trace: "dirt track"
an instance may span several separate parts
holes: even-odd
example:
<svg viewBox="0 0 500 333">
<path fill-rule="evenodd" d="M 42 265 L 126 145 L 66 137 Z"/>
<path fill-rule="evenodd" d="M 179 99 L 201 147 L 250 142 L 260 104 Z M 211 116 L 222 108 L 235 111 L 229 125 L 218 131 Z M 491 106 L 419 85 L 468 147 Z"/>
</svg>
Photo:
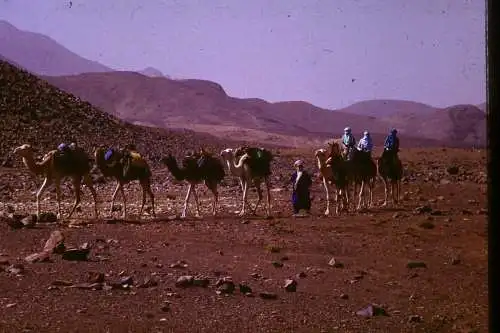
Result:
<svg viewBox="0 0 500 333">
<path fill-rule="evenodd" d="M 155 180 L 159 220 L 145 218 L 140 224 L 130 223 L 108 224 L 103 220 L 85 226 L 83 216 L 91 212 L 88 191 L 84 190 L 84 203 L 73 227 L 41 223 L 34 228 L 12 229 L 4 224 L 0 225 L 0 332 L 55 332 L 410 332 L 487 332 L 487 261 L 486 194 L 484 153 L 455 150 L 428 150 L 402 153 L 406 168 L 405 199 L 399 209 L 375 208 L 368 212 L 339 217 L 321 217 L 325 207 L 323 188 L 314 183 L 313 217 L 291 219 L 289 203 L 290 191 L 282 185 L 289 172 L 281 167 L 274 172 L 282 179 L 274 181 L 273 219 L 239 218 L 233 212 L 239 208 L 240 191 L 234 186 L 221 187 L 221 217 L 208 217 L 211 198 L 205 189 L 200 193 L 205 219 L 168 219 L 171 215 L 180 213 L 186 189 L 184 185 L 172 185 L 165 172 L 156 172 Z M 34 187 L 25 172 L 2 171 L 1 211 L 11 204 L 20 213 L 34 212 Z M 27 255 L 40 251 L 52 230 L 62 230 L 67 246 L 89 242 L 92 247 L 88 261 L 70 262 L 53 253 L 50 262 L 29 264 L 23 260 Z M 105 283 L 93 286 L 100 290 L 89 290 L 66 286 L 52 286 L 57 281 L 76 285 L 87 282 L 90 272 L 105 273 Z M 182 288 L 174 286 L 177 278 L 183 275 L 202 275 L 209 279 L 208 287 L 193 286 Z M 99 187 L 102 217 L 109 216 L 109 201 L 114 182 Z M 237 287 L 232 295 L 216 294 L 216 280 L 229 275 Z M 370 304 L 379 304 L 389 315 L 367 318 L 354 313 Z M 131 211 L 136 210 L 140 193 L 135 183 L 127 193 Z M 132 288 L 121 290 L 107 286 L 127 276 L 133 277 Z M 286 278 L 294 278 L 298 283 L 296 292 L 287 292 L 283 287 Z M 21 262 L 25 271 L 18 275 L 8 272 L 10 265 Z M 239 282 L 252 288 L 254 298 L 239 293 Z M 147 276 L 159 284 L 146 288 L 138 288 Z M 382 199 L 383 187 L 379 181 L 375 190 L 375 201 Z M 56 204 L 51 200 L 44 200 L 44 210 L 55 211 Z M 451 165 L 459 165 L 458 175 L 448 175 L 446 169 Z M 170 265 L 182 259 L 187 263 L 186 268 L 171 268 Z M 260 292 L 275 293 L 278 299 L 261 299 Z M 407 268 L 410 261 L 425 263 L 425 268 Z M 430 205 L 431 212 L 416 213 L 415 208 Z M 333 256 L 344 267 L 334 267 L 328 264 Z M 65 209 L 69 210 L 70 198 L 66 188 Z"/>
</svg>

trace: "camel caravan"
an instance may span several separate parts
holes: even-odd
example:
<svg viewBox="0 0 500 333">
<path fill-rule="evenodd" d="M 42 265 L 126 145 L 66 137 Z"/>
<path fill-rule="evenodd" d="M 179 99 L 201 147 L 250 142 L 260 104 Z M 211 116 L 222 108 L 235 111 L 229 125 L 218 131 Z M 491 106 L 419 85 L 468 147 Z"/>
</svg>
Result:
<svg viewBox="0 0 500 333">
<path fill-rule="evenodd" d="M 349 211 L 352 204 L 355 211 L 373 207 L 373 189 L 377 176 L 383 181 L 385 192 L 383 207 L 387 206 L 389 191 L 394 205 L 399 203 L 403 170 L 401 161 L 398 156 L 399 142 L 396 129 L 392 129 L 385 141 L 383 154 L 375 162 L 371 155 L 373 145 L 369 132 L 365 131 L 362 138 L 357 145 L 349 127 L 346 127 L 342 138 L 329 141 L 326 148 L 316 149 L 314 155 L 326 195 L 326 209 L 323 215 L 330 216 L 330 190 L 335 189 L 336 215 Z M 182 160 L 181 166 L 171 154 L 160 160 L 177 181 L 185 181 L 188 186 L 181 217 L 186 217 L 188 205 L 192 195 L 195 202 L 196 216 L 201 216 L 196 187 L 202 182 L 213 193 L 212 215 L 216 217 L 219 200 L 218 187 L 226 175 L 226 171 L 239 180 L 242 192 L 240 216 L 245 216 L 249 210 L 254 216 L 263 198 L 262 184 L 266 191 L 266 217 L 271 217 L 271 193 L 270 184 L 272 153 L 265 148 L 249 147 L 241 147 L 236 149 L 226 148 L 217 156 L 202 149 L 198 152 L 188 153 Z M 67 219 L 71 218 L 80 203 L 81 188 L 82 182 L 90 190 L 93 199 L 94 219 L 98 218 L 97 194 L 91 176 L 92 160 L 88 154 L 74 143 L 68 144 L 63 143 L 43 156 L 42 161 L 35 161 L 33 150 L 29 144 L 24 144 L 14 149 L 13 154 L 22 158 L 23 163 L 33 175 L 42 175 L 45 179 L 36 193 L 36 216 L 40 217 L 40 198 L 50 184 L 55 186 L 57 205 L 57 218 L 62 219 L 61 200 L 61 182 L 66 176 L 72 180 L 75 200 Z M 155 218 L 155 197 L 151 188 L 152 172 L 147 162 L 132 144 L 120 149 L 99 147 L 94 150 L 94 166 L 106 177 L 110 177 L 116 180 L 116 187 L 111 198 L 110 214 L 114 211 L 114 204 L 119 191 L 123 202 L 122 218 L 127 219 L 127 203 L 124 186 L 133 181 L 138 181 L 142 190 L 142 202 L 139 214 L 139 219 L 143 214 L 148 196 L 151 204 L 148 212 Z M 293 193 L 292 197 L 294 216 L 302 209 L 309 213 L 311 202 L 309 191 L 312 182 L 311 177 L 303 168 L 303 162 L 299 160 L 294 163 L 297 169 L 292 176 Z M 247 200 L 249 189 L 254 186 L 259 197 L 255 205 L 252 209 Z"/>
</svg>

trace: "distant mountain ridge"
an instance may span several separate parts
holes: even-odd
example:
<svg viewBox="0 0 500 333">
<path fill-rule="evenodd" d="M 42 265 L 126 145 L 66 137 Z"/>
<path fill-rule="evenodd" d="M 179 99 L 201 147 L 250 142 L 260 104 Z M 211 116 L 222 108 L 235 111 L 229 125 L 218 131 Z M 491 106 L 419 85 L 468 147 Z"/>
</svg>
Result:
<svg viewBox="0 0 500 333">
<path fill-rule="evenodd" d="M 61 77 L 44 77 L 48 82 L 81 98 L 125 120 L 140 123 L 154 124 L 161 127 L 174 128 L 187 128 L 204 131 L 223 137 L 236 134 L 235 128 L 240 128 L 242 134 L 246 131 L 272 133 L 285 136 L 318 139 L 341 135 L 344 126 L 351 126 L 357 137 L 365 128 L 374 133 L 386 134 L 390 127 L 397 127 L 400 133 L 406 136 L 439 142 L 442 144 L 458 146 L 484 145 L 486 136 L 485 114 L 474 105 L 454 106 L 443 109 L 409 101 L 387 100 L 364 101 L 339 110 L 326 110 L 303 101 L 289 101 L 272 103 L 259 99 L 241 99 L 228 96 L 222 86 L 214 82 L 194 79 L 186 80 L 173 80 L 166 78 L 152 78 L 132 72 L 115 71 L 108 73 L 91 73 Z"/>
<path fill-rule="evenodd" d="M 4 57 L 13 61 L 20 65 L 28 71 L 41 75 L 70 75 L 91 72 L 107 72 L 114 70 L 95 61 L 89 60 L 82 57 L 64 47 L 51 38 L 42 34 L 20 30 L 8 22 L 0 19 L 0 52 Z"/>
</svg>

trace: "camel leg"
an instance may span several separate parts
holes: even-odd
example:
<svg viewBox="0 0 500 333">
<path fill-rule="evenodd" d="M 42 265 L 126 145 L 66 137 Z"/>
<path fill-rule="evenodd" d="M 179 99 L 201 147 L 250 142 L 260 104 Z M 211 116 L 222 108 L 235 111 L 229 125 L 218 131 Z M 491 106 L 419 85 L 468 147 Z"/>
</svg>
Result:
<svg viewBox="0 0 500 333">
<path fill-rule="evenodd" d="M 253 210 L 253 215 L 256 215 L 256 212 L 258 207 L 262 200 L 263 196 L 261 186 L 261 184 L 258 180 L 257 182 L 256 180 L 255 185 L 257 192 L 258 196 L 258 200 Z"/>
<path fill-rule="evenodd" d="M 247 198 L 248 188 L 248 182 L 245 181 L 243 184 L 244 184 L 243 188 L 243 200 L 242 209 L 239 214 L 240 216 L 244 216 L 245 214 L 245 206 Z"/>
<path fill-rule="evenodd" d="M 373 193 L 374 189 L 375 181 L 376 180 L 372 179 L 369 184 L 369 202 L 368 207 L 371 208 L 373 207 Z"/>
<path fill-rule="evenodd" d="M 212 209 L 212 215 L 215 216 L 216 216 L 217 209 L 218 203 L 218 190 L 217 185 L 216 183 L 212 183 L 208 184 L 207 182 L 207 187 L 210 189 L 213 194 L 214 197 Z"/>
<path fill-rule="evenodd" d="M 400 202 L 401 194 L 401 180 L 398 180 L 397 183 L 397 197 L 398 203 Z"/>
<path fill-rule="evenodd" d="M 153 217 L 156 217 L 155 208 L 155 202 L 154 195 L 151 188 L 150 180 L 148 178 L 148 180 L 144 182 L 143 189 L 149 196 L 151 201 L 151 205 L 152 213 Z"/>
<path fill-rule="evenodd" d="M 365 181 L 362 181 L 360 187 L 360 189 L 358 197 L 358 201 L 357 210 L 360 210 L 362 205 L 363 196 L 365 188 Z"/>
<path fill-rule="evenodd" d="M 114 204 L 117 194 L 121 187 L 122 186 L 120 182 L 117 182 L 117 185 L 113 193 L 111 203 L 110 212 L 112 216 L 113 213 Z"/>
<path fill-rule="evenodd" d="M 55 177 L 54 182 L 56 193 L 57 207 L 58 213 L 57 212 L 57 217 L 58 221 L 62 216 L 61 201 L 61 189 L 60 187 L 61 179 L 57 177 Z"/>
<path fill-rule="evenodd" d="M 191 195 L 192 187 L 193 186 L 190 182 L 188 189 L 185 199 L 184 206 L 183 210 L 181 214 L 181 218 L 182 218 L 186 217 L 186 213 L 187 207 L 189 200 L 189 199 Z"/>
<path fill-rule="evenodd" d="M 269 181 L 267 178 L 265 179 L 266 193 L 267 209 L 267 213 L 266 217 L 272 216 L 271 215 L 271 203 L 270 186 Z"/>
<path fill-rule="evenodd" d="M 96 191 L 93 185 L 92 179 L 90 175 L 91 174 L 88 174 L 83 176 L 83 180 L 84 184 L 88 187 L 92 195 L 94 202 L 94 218 L 96 219 L 98 218 L 97 195 Z"/>
<path fill-rule="evenodd" d="M 141 207 L 139 213 L 139 218 L 141 218 L 143 210 L 144 210 L 144 206 L 146 202 L 146 192 L 143 186 L 141 186 L 142 190 L 142 200 Z"/>
<path fill-rule="evenodd" d="M 193 184 L 193 195 L 195 200 L 196 210 L 196 216 L 199 217 L 201 216 L 199 205 L 198 197 L 197 195 L 196 188 L 196 184 Z"/>
<path fill-rule="evenodd" d="M 53 181 L 46 177 L 43 182 L 36 195 L 37 218 L 39 219 L 40 217 L 40 198 L 44 192 L 52 182 Z"/>
<path fill-rule="evenodd" d="M 386 207 L 387 206 L 388 194 L 388 182 L 386 178 L 384 177 L 382 177 L 382 180 L 384 184 L 384 201 L 382 205 L 382 207 Z"/>
<path fill-rule="evenodd" d="M 81 200 L 81 177 L 79 176 L 73 178 L 73 183 L 75 194 L 75 201 L 72 209 L 67 218 L 68 219 L 70 219 L 77 207 Z"/>
<path fill-rule="evenodd" d="M 341 209 L 341 198 L 343 194 L 343 192 L 339 189 L 337 187 L 335 200 L 336 202 L 336 215 L 340 215 Z"/>
<path fill-rule="evenodd" d="M 326 209 L 324 213 L 325 216 L 328 216 L 330 213 L 330 201 L 329 190 L 327 181 L 325 177 L 323 177 L 323 184 L 325 189 L 326 197 Z M 338 190 L 337 191 L 338 193 Z"/>
</svg>

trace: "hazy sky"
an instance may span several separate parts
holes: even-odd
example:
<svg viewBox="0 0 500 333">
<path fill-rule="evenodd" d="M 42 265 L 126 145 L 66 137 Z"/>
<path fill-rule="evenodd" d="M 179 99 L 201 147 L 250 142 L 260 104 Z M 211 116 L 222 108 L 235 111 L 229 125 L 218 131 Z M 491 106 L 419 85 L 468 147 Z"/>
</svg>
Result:
<svg viewBox="0 0 500 333">
<path fill-rule="evenodd" d="M 0 18 L 10 22 L 20 29 L 38 32 L 49 36 L 80 55 L 117 69 L 137 70 L 152 66 L 173 77 L 207 79 L 220 83 L 229 95 L 237 97 L 259 97 L 270 101 L 289 100 L 304 100 L 323 107 L 340 108 L 361 100 L 386 98 L 413 100 L 437 106 L 465 103 L 477 104 L 485 101 L 485 0 L 200 0 L 0 0 Z"/>
</svg>

